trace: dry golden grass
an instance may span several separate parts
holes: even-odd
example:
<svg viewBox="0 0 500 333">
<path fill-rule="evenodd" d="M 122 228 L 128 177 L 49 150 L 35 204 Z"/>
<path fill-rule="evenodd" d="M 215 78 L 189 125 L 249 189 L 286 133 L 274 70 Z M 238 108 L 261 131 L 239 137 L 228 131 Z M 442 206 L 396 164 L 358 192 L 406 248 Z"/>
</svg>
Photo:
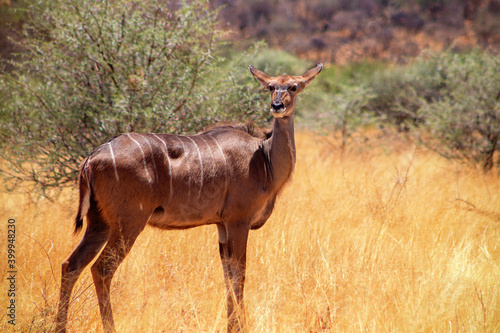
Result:
<svg viewBox="0 0 500 333">
<path fill-rule="evenodd" d="M 248 249 L 248 272 L 245 295 L 249 326 L 252 332 L 492 332 L 500 331 L 500 180 L 498 174 L 484 175 L 479 171 L 444 160 L 432 153 L 416 150 L 412 146 L 391 142 L 391 147 L 367 149 L 357 145 L 343 158 L 320 139 L 300 132 L 297 138 L 298 159 L 293 183 L 284 191 L 271 218 L 263 228 L 250 234 Z M 223 332 L 226 324 L 225 293 L 215 226 L 209 226 L 185 231 L 161 231 L 147 227 L 114 277 L 112 289 L 115 318 L 118 332 Z M 13 331 L 51 332 L 57 304 L 60 264 L 81 238 L 71 236 L 77 200 L 76 190 L 66 192 L 58 202 L 40 201 L 33 204 L 22 194 L 0 194 L 1 270 L 6 272 L 6 228 L 8 218 L 15 218 L 17 229 L 17 323 Z M 90 272 L 86 268 L 75 288 L 68 327 L 70 332 L 101 332 L 102 328 Z M 8 302 L 6 276 L 2 275 L 0 304 L 4 313 Z M 3 332 L 13 330 L 2 313 L 0 328 Z"/>
</svg>

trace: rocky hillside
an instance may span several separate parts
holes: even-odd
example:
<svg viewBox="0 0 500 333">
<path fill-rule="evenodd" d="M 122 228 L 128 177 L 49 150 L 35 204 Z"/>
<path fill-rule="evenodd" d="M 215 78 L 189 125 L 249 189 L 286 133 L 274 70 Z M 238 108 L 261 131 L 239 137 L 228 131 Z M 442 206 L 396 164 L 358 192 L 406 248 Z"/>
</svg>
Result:
<svg viewBox="0 0 500 333">
<path fill-rule="evenodd" d="M 225 28 L 233 32 L 230 38 L 235 41 L 264 39 L 271 47 L 277 47 L 311 60 L 343 64 L 364 59 L 375 59 L 402 62 L 409 57 L 418 56 L 423 49 L 440 50 L 451 48 L 458 50 L 464 50 L 479 46 L 487 48 L 494 52 L 500 52 L 500 0 L 417 0 L 403 1 L 381 0 L 311 0 L 307 1 L 291 0 L 212 0 L 213 7 L 224 6 L 220 14 L 221 22 Z"/>
</svg>

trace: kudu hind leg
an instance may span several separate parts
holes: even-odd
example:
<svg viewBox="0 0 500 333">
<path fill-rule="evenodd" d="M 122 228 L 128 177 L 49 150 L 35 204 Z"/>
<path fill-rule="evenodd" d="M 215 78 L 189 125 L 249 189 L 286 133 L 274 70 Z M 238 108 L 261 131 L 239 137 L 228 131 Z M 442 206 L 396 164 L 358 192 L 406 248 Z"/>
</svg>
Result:
<svg viewBox="0 0 500 333">
<path fill-rule="evenodd" d="M 249 227 L 243 224 L 238 226 L 218 226 L 219 230 L 219 248 L 224 274 L 227 292 L 227 304 L 228 324 L 227 328 L 228 332 L 237 332 L 245 330 L 245 312 L 243 299 L 245 278 L 246 262 L 246 252 Z"/>
<path fill-rule="evenodd" d="M 119 266 L 129 252 L 137 237 L 144 228 L 144 224 L 129 231 L 127 228 L 123 228 L 119 231 L 114 229 L 111 233 L 109 241 L 99 257 L 94 264 L 91 269 L 99 305 L 104 332 L 115 332 L 113 315 L 111 306 L 110 295 L 111 282 L 114 275 Z"/>
<path fill-rule="evenodd" d="M 62 264 L 62 274 L 60 292 L 60 296 L 57 315 L 55 332 L 65 332 L 66 328 L 68 311 L 71 294 L 75 284 L 84 268 L 90 263 L 99 252 L 108 239 L 109 233 L 109 227 L 104 223 L 100 219 L 96 214 L 89 212 L 87 219 L 87 228 L 81 241 L 66 260 Z"/>
</svg>

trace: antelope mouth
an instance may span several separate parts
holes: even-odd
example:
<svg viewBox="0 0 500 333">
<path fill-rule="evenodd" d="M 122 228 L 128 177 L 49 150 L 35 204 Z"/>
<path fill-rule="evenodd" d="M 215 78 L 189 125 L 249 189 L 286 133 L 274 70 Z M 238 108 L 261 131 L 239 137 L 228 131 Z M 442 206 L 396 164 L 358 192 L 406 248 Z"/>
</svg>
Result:
<svg viewBox="0 0 500 333">
<path fill-rule="evenodd" d="M 277 118 L 281 118 L 285 116 L 286 114 L 286 108 L 284 107 L 282 107 L 278 109 L 271 108 L 270 110 L 273 116 Z"/>
</svg>

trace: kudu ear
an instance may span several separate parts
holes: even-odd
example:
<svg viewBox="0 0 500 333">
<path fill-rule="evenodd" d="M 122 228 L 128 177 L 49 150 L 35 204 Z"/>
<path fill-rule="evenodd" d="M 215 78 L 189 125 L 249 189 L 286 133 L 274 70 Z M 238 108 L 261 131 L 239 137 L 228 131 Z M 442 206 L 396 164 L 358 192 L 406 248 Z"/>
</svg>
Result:
<svg viewBox="0 0 500 333">
<path fill-rule="evenodd" d="M 260 82 L 262 86 L 267 89 L 269 83 L 272 77 L 262 71 L 257 69 L 250 65 L 249 68 L 250 71 L 256 79 Z"/>
<path fill-rule="evenodd" d="M 311 83 L 314 78 L 320 73 L 323 68 L 323 64 L 319 63 L 314 67 L 308 70 L 303 74 L 299 77 L 301 82 L 302 88 L 303 89 L 304 88 Z"/>
</svg>

